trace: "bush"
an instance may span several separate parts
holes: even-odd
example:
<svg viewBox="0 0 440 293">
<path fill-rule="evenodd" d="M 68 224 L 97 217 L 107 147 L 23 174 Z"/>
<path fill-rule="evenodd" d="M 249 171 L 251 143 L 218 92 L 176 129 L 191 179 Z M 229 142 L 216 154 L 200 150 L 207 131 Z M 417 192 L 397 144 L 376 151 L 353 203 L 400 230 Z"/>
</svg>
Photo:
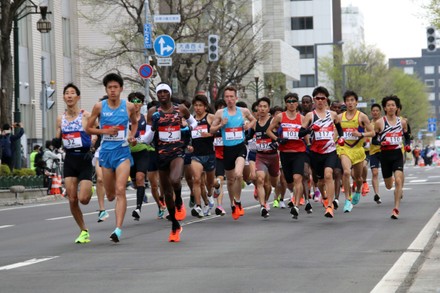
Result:
<svg viewBox="0 0 440 293">
<path fill-rule="evenodd" d="M 11 174 L 11 173 L 10 169 L 8 165 L 3 164 L 1 165 L 0 166 L 0 176 L 10 176 Z"/>
<path fill-rule="evenodd" d="M 13 172 L 13 176 L 23 177 L 24 176 L 35 176 L 36 174 L 35 170 L 33 170 L 29 168 L 23 168 L 21 169 L 14 169 Z"/>
</svg>

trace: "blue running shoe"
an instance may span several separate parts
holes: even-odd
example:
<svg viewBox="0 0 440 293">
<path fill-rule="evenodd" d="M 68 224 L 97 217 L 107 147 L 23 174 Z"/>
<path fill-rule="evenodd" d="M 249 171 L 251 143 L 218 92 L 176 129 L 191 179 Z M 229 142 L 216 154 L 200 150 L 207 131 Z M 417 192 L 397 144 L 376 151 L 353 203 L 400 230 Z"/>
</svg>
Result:
<svg viewBox="0 0 440 293">
<path fill-rule="evenodd" d="M 114 243 L 118 243 L 120 240 L 122 232 L 120 228 L 116 228 L 110 236 L 111 241 L 116 242 Z"/>
<path fill-rule="evenodd" d="M 164 210 L 160 208 L 159 207 L 157 215 L 157 219 L 163 219 L 164 217 L 165 210 Z"/>
<path fill-rule="evenodd" d="M 99 223 L 105 221 L 108 217 L 109 219 L 109 215 L 107 211 L 106 210 L 103 210 L 99 211 L 98 217 L 98 221 L 97 222 Z"/>
<path fill-rule="evenodd" d="M 353 205 L 357 205 L 358 204 L 360 200 L 361 194 L 360 192 L 355 192 L 353 195 L 352 199 L 352 203 Z"/>
<path fill-rule="evenodd" d="M 344 213 L 347 213 L 351 212 L 352 208 L 353 208 L 353 204 L 350 202 L 352 201 L 346 200 L 344 206 Z"/>
</svg>

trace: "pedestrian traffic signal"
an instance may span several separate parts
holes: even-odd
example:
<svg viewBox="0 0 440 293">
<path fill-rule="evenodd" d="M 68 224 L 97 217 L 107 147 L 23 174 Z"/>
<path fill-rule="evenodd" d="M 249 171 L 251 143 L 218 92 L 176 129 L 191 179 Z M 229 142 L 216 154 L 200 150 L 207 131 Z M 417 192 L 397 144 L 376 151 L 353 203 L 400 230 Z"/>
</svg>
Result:
<svg viewBox="0 0 440 293">
<path fill-rule="evenodd" d="M 429 26 L 426 30 L 427 38 L 427 49 L 429 52 L 433 52 L 436 51 L 436 31 L 434 27 L 433 26 Z"/>
<path fill-rule="evenodd" d="M 54 105 L 55 103 L 56 102 L 51 99 L 51 100 L 48 99 L 52 97 L 55 92 L 56 91 L 49 86 L 46 86 L 46 89 L 44 93 L 43 89 L 40 93 L 40 109 L 43 110 L 44 106 L 43 107 L 44 101 L 45 98 L 46 100 L 46 110 L 50 110 Z"/>
<path fill-rule="evenodd" d="M 219 36 L 217 35 L 209 35 L 208 38 L 208 58 L 209 62 L 214 62 L 219 60 Z"/>
</svg>

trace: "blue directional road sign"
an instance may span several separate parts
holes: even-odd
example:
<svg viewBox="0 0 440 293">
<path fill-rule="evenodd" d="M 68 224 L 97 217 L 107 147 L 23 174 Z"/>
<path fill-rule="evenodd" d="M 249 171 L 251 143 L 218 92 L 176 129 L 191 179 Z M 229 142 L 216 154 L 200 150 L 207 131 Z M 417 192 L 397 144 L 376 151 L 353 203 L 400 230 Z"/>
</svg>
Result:
<svg viewBox="0 0 440 293">
<path fill-rule="evenodd" d="M 160 35 L 155 39 L 154 44 L 154 50 L 157 56 L 160 57 L 168 57 L 172 55 L 175 49 L 175 42 L 173 38 L 168 35 Z"/>
<path fill-rule="evenodd" d="M 152 37 L 152 28 L 151 24 L 147 23 L 145 24 L 144 25 L 144 48 L 147 49 L 151 49 L 153 48 Z"/>
<path fill-rule="evenodd" d="M 428 118 L 428 132 L 436 132 L 436 118 Z"/>
</svg>

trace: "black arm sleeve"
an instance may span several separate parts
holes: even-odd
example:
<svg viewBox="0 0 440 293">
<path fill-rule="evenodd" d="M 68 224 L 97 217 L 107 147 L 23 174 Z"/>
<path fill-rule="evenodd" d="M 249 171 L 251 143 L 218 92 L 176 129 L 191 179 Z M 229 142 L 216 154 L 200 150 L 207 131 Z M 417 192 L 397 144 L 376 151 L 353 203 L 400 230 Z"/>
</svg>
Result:
<svg viewBox="0 0 440 293">
<path fill-rule="evenodd" d="M 405 132 L 404 135 L 404 145 L 407 146 L 405 145 L 410 145 L 411 137 L 411 135 L 409 131 L 407 132 Z"/>
<path fill-rule="evenodd" d="M 337 123 L 335 124 L 338 134 L 339 137 L 343 137 L 343 130 L 340 123 Z"/>
<path fill-rule="evenodd" d="M 252 139 L 255 133 L 255 130 L 252 128 L 251 128 L 247 130 L 246 133 L 246 140 L 248 140 Z"/>
<path fill-rule="evenodd" d="M 299 137 L 301 138 L 311 133 L 311 129 L 309 128 L 307 128 L 301 127 L 299 131 Z"/>
</svg>

